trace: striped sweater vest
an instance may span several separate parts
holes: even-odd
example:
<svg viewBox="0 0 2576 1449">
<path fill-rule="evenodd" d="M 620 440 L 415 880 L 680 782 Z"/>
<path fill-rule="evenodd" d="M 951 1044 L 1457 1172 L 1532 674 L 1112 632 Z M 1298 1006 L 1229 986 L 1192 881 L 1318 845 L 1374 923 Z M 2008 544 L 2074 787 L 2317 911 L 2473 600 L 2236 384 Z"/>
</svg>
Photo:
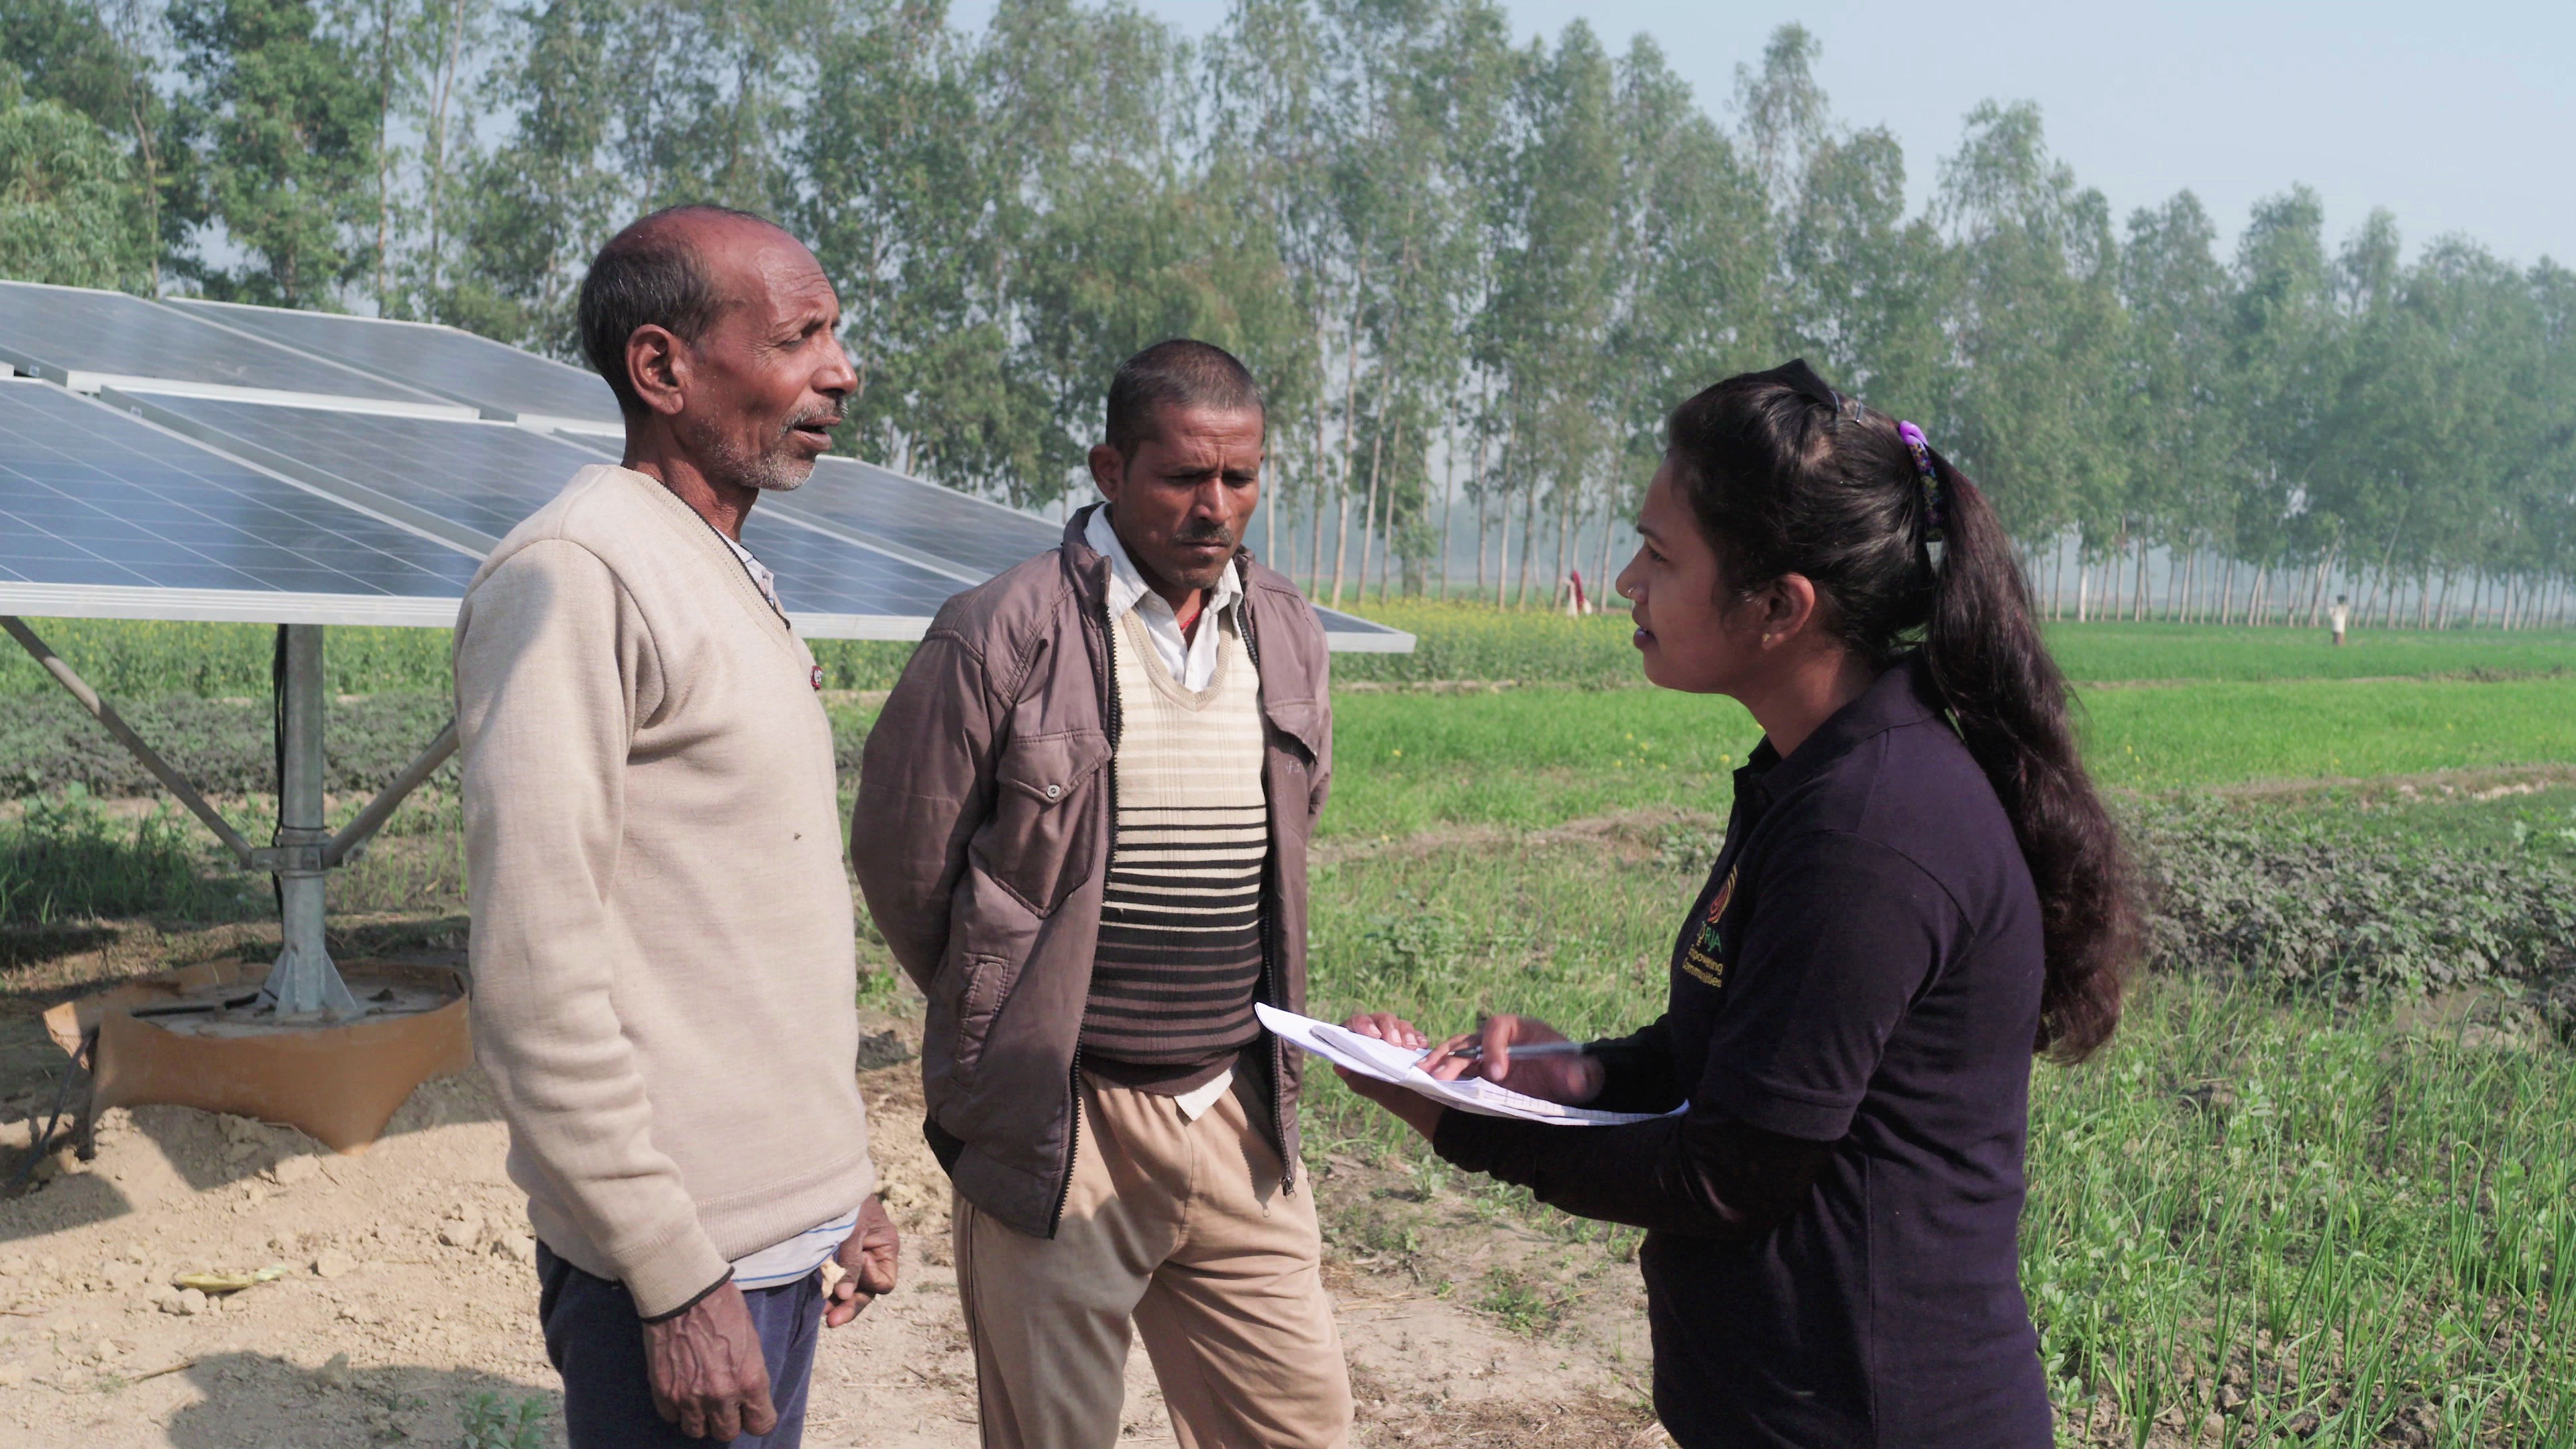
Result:
<svg viewBox="0 0 2576 1449">
<path fill-rule="evenodd" d="M 1185 691 L 1167 668 L 1133 609 L 1117 623 L 1113 652 L 1121 723 L 1114 761 L 1117 812 L 1099 935 L 1082 1031 L 1085 1064 L 1114 1083 L 1177 1094 L 1212 1079 L 1259 1036 L 1253 1006 L 1263 970 L 1262 912 L 1268 837 L 1258 676 L 1231 612 L 1200 625 L 1221 628 L 1218 666 L 1207 690 Z"/>
</svg>

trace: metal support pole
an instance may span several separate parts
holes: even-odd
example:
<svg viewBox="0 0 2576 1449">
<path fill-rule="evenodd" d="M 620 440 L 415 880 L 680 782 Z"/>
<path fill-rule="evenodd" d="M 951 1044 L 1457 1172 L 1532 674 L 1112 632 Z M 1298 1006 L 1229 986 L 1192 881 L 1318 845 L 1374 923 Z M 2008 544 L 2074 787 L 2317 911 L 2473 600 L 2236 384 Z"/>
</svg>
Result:
<svg viewBox="0 0 2576 1449">
<path fill-rule="evenodd" d="M 187 808 L 200 819 L 244 868 L 255 868 L 254 848 L 162 757 L 145 743 L 109 704 L 18 617 L 0 617 L 0 629 L 4 629 Z"/>
<path fill-rule="evenodd" d="M 335 868 L 354 860 L 403 800 L 431 776 L 458 748 L 455 723 L 452 719 L 420 756 L 370 802 L 328 842 L 324 852 L 324 865 Z"/>
<path fill-rule="evenodd" d="M 325 809 L 323 628 L 313 625 L 280 625 L 286 662 L 282 687 L 283 740 L 276 847 L 283 948 L 262 992 L 281 1015 L 327 1012 L 336 1015 L 357 1015 L 357 1004 L 328 956 L 324 933 L 327 868 L 323 855 L 330 838 Z"/>
</svg>

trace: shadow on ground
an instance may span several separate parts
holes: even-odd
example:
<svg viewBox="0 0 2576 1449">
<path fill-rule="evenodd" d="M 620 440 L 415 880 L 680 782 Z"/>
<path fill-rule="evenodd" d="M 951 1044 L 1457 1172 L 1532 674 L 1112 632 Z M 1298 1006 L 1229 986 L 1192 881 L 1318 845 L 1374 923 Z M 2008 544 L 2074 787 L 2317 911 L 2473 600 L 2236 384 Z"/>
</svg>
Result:
<svg viewBox="0 0 2576 1449">
<path fill-rule="evenodd" d="M 556 1386 L 531 1384 L 474 1369 L 437 1369 L 413 1365 L 317 1370 L 257 1352 L 232 1352 L 199 1359 L 182 1375 L 204 1397 L 180 1407 L 167 1419 L 166 1443 L 179 1449 L 334 1449 L 376 1445 L 391 1440 L 415 1443 L 489 1445 L 497 1449 L 562 1445 L 560 1394 Z"/>
</svg>

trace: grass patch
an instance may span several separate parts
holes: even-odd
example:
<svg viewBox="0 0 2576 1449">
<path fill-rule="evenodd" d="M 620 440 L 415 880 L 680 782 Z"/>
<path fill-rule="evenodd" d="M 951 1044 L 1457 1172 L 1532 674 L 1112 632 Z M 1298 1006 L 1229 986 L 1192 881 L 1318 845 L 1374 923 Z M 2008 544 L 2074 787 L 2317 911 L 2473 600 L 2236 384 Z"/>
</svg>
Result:
<svg viewBox="0 0 2576 1449">
<path fill-rule="evenodd" d="M 1536 828 L 1582 816 L 1662 806 L 1722 811 L 1730 789 L 1726 777 L 1760 737 L 1748 714 L 1730 701 L 1661 691 L 1590 691 L 1549 688 L 1466 695 L 1345 694 L 1336 698 L 1336 784 L 1321 828 L 1327 837 L 1394 837 L 1435 828 L 1476 825 Z M 2088 761 L 2101 784 L 2136 791 L 2369 777 L 2478 767 L 2576 763 L 2576 678 L 2534 678 L 2491 683 L 2459 681 L 2308 681 L 2093 691 L 2083 696 Z"/>
<path fill-rule="evenodd" d="M 27 621 L 83 678 L 113 702 L 154 701 L 180 696 L 268 699 L 276 635 L 275 626 L 233 623 L 50 619 Z M 333 694 L 347 695 L 391 693 L 449 695 L 451 685 L 449 629 L 332 626 L 325 637 L 325 678 Z M 810 642 L 829 689 L 889 689 L 914 649 L 909 642 L 820 640 Z M 55 695 L 61 687 L 13 642 L 0 649 L 0 695 Z"/>
<path fill-rule="evenodd" d="M 1446 826 L 1485 825 L 1536 828 L 1574 818 L 1649 807 L 1676 806 L 1721 810 L 1731 788 L 1726 777 L 1761 737 L 1747 712 L 1730 700 L 1652 690 L 1605 692 L 1550 688 L 1461 695 L 1347 694 L 1335 698 L 1335 784 L 1320 830 L 1327 837 L 1397 836 Z"/>
<path fill-rule="evenodd" d="M 2063 622 L 2043 626 L 2047 644 L 2067 676 L 2080 681 L 2142 681 L 2165 680 L 2253 681 L 2455 675 L 2482 671 L 2503 674 L 2547 673 L 2576 667 L 2576 631 L 2357 630 L 2337 649 L 2326 630 L 2194 624 Z"/>
<path fill-rule="evenodd" d="M 1417 642 L 1412 654 L 1337 654 L 1331 662 L 1335 683 L 1415 683 L 1435 681 L 1508 681 L 1594 688 L 1627 688 L 1644 684 L 1632 638 L 1633 627 L 1624 611 L 1581 618 L 1543 611 L 1508 611 L 1473 602 L 1415 600 L 1350 611 L 1413 634 Z"/>
<path fill-rule="evenodd" d="M 2034 1085 L 2023 1274 L 2067 1431 L 2089 1428 L 2076 1442 L 2148 1443 L 2158 1428 L 2220 1419 L 2228 1445 L 2268 1442 L 2284 1431 L 2318 1444 L 2549 1445 L 2576 1442 L 2576 1294 L 2576 1156 L 2567 1151 L 2576 1110 L 2576 1053 L 2497 1048 L 2465 1030 L 2415 1029 L 2391 1006 L 2357 1014 L 2312 1000 L 2278 1005 L 2200 981 L 2165 981 L 2137 996 L 2115 1046 L 2086 1068 L 2039 1070 Z"/>
<path fill-rule="evenodd" d="M 248 878 L 213 865 L 201 830 L 178 816 L 175 807 L 159 806 L 146 813 L 115 814 L 76 786 L 30 802 L 15 819 L 0 819 L 0 924 L 42 926 L 104 917 L 163 916 L 193 920 L 232 919 L 249 907 Z"/>
<path fill-rule="evenodd" d="M 2280 780 L 2355 779 L 2453 769 L 2576 762 L 2576 676 L 2490 682 L 2417 680 L 2221 683 L 2169 689 L 2097 690 L 2083 694 L 2088 765 L 2104 784 L 2147 791 Z"/>
<path fill-rule="evenodd" d="M 2334 649 L 2322 630 L 2155 623 L 2056 623 L 2044 627 L 2050 646 L 2070 677 L 2081 681 L 2228 681 L 2546 673 L 2576 668 L 2576 631 L 2356 631 L 2345 648 Z M 1644 685 L 1624 610 L 1577 620 L 1545 611 L 1509 611 L 1474 602 L 1405 601 L 1364 610 L 1367 616 L 1415 634 L 1418 648 L 1410 655 L 1337 654 L 1332 667 L 1337 683 L 1396 684 L 1465 680 L 1607 689 Z M 120 704 L 182 696 L 266 699 L 276 631 L 252 624 L 36 619 L 30 623 L 95 686 Z M 327 631 L 325 675 L 336 694 L 448 694 L 450 637 L 447 630 L 345 626 Z M 906 642 L 812 640 L 828 689 L 890 689 L 914 648 Z M 58 687 L 22 651 L 0 651 L 0 696 L 50 694 Z"/>
</svg>

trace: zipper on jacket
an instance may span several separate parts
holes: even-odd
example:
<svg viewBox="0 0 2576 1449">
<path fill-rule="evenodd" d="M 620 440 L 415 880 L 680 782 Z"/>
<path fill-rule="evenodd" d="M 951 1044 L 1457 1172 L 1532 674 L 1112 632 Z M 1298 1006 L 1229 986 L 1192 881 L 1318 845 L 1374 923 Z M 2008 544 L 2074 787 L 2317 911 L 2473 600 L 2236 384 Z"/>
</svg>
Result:
<svg viewBox="0 0 2576 1449">
<path fill-rule="evenodd" d="M 1281 1192 L 1293 1192 L 1297 1170 L 1286 1131 L 1284 1097 L 1285 1047 L 1274 1033 L 1264 1032 L 1270 1039 L 1271 1070 L 1268 1084 L 1274 1139 L 1282 1158 Z M 1269 890 L 1270 904 L 1262 913 L 1262 966 L 1264 994 L 1275 1008 L 1289 1009 L 1280 999 L 1276 969 L 1275 940 L 1278 890 Z M 1260 661 L 1247 588 L 1236 607 L 1248 659 L 1254 669 L 1258 688 Z M 1273 849 L 1267 872 L 1275 880 L 1279 866 Z"/>
<path fill-rule="evenodd" d="M 1111 836 L 1103 867 L 1104 877 L 1114 865 L 1117 828 L 1117 750 L 1122 729 L 1115 672 L 1115 631 L 1103 602 L 1102 613 L 1104 677 L 1100 704 L 1110 752 L 1103 769 L 1107 799 L 1108 826 Z M 1082 1043 L 1078 1032 L 1068 1079 L 1068 1152 L 1046 1235 L 1051 1240 L 1056 1236 L 1069 1195 L 1079 1149 L 1079 1090 Z"/>
</svg>

